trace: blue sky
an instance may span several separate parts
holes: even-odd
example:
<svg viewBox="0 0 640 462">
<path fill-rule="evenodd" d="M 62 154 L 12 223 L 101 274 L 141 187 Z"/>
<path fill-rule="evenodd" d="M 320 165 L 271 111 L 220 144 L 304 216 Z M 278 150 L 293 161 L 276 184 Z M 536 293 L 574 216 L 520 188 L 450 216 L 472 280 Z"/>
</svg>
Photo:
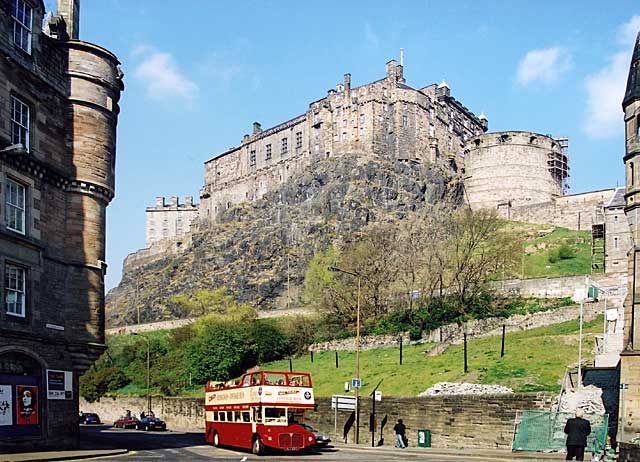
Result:
<svg viewBox="0 0 640 462">
<path fill-rule="evenodd" d="M 155 196 L 196 196 L 203 183 L 204 161 L 238 143 L 256 120 L 266 128 L 304 112 L 309 103 L 322 97 L 349 72 L 354 86 L 383 77 L 386 61 L 399 58 L 399 48 L 405 48 L 405 76 L 409 85 L 419 87 L 446 79 L 454 96 L 475 113 L 483 112 L 489 117 L 490 130 L 526 130 L 570 138 L 571 193 L 624 185 L 622 157 L 624 152 L 622 113 L 620 108 L 633 41 L 640 26 L 640 7 L 637 1 L 596 2 L 592 1 L 465 1 L 349 2 L 158 0 L 82 0 L 80 38 L 108 48 L 122 60 L 126 89 L 122 96 L 118 130 L 116 198 L 108 208 L 107 251 L 107 289 L 119 283 L 124 256 L 145 245 L 145 207 L 153 205 Z"/>
</svg>

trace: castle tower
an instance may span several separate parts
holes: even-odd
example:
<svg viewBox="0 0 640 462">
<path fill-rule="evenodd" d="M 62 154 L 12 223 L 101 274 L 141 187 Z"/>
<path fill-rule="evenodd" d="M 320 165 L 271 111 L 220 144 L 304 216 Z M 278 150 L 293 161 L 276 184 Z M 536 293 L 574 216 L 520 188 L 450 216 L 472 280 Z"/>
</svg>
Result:
<svg viewBox="0 0 640 462">
<path fill-rule="evenodd" d="M 627 387 L 621 393 L 621 409 L 625 409 L 620 422 L 619 437 L 624 427 L 624 442 L 640 434 L 640 227 L 638 221 L 640 205 L 640 42 L 640 32 L 636 41 L 630 68 L 626 90 L 622 106 L 625 115 L 626 151 L 624 159 L 626 174 L 625 212 L 628 219 L 633 246 L 629 253 L 629 268 L 628 293 L 625 303 L 624 330 L 624 349 L 621 354 L 620 373 L 621 384 Z"/>
</svg>

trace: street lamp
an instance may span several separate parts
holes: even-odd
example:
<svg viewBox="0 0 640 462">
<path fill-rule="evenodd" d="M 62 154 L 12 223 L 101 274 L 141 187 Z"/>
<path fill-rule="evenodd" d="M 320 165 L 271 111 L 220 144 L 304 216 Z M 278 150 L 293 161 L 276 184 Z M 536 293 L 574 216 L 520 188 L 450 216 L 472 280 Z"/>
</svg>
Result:
<svg viewBox="0 0 640 462">
<path fill-rule="evenodd" d="M 151 414 L 151 410 L 150 387 L 150 339 L 146 336 L 142 334 L 134 332 L 132 335 L 140 336 L 146 340 L 147 344 L 147 415 Z"/>
<path fill-rule="evenodd" d="M 359 371 L 359 362 L 360 340 L 360 303 L 361 281 L 362 277 L 360 273 L 347 271 L 330 265 L 328 269 L 333 272 L 339 272 L 353 276 L 357 278 L 357 314 L 356 337 L 355 373 L 355 378 L 359 380 L 360 376 Z M 360 408 L 359 403 L 359 386 L 355 388 L 356 412 L 355 421 L 356 425 L 355 432 L 355 441 L 357 445 L 359 442 L 359 412 Z"/>
</svg>

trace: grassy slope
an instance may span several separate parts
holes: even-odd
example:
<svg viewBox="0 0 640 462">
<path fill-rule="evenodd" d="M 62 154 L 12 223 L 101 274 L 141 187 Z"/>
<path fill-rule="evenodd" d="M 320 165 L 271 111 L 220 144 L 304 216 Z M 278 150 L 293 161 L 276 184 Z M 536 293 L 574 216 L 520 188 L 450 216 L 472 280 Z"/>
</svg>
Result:
<svg viewBox="0 0 640 462">
<path fill-rule="evenodd" d="M 360 357 L 360 373 L 363 383 L 363 393 L 367 395 L 380 379 L 384 379 L 379 388 L 384 395 L 414 396 L 438 382 L 455 381 L 505 385 L 517 391 L 558 391 L 566 366 L 577 361 L 578 353 L 578 321 L 570 321 L 562 324 L 515 333 L 507 334 L 505 358 L 500 358 L 500 336 L 470 341 L 468 355 L 469 373 L 463 374 L 463 345 L 453 346 L 439 356 L 432 357 L 425 355 L 426 345 L 408 346 L 403 349 L 403 366 L 398 365 L 399 349 L 395 348 L 362 351 Z M 355 354 L 351 352 L 339 352 L 339 369 L 335 368 L 335 352 L 315 353 L 313 364 L 308 356 L 293 360 L 293 370 L 312 372 L 314 387 L 317 397 L 343 393 L 344 382 L 353 378 Z M 583 344 L 583 356 L 587 359 L 593 359 L 594 334 L 601 331 L 602 317 L 595 320 L 585 324 L 585 340 Z M 288 360 L 264 364 L 263 369 L 289 370 Z"/>
</svg>

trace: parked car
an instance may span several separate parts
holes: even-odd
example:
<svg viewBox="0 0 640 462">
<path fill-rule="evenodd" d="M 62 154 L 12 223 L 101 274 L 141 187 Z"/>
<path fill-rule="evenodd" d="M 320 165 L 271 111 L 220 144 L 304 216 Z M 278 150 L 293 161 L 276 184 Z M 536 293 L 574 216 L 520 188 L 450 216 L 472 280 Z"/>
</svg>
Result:
<svg viewBox="0 0 640 462">
<path fill-rule="evenodd" d="M 319 447 L 326 447 L 331 441 L 327 434 L 315 429 L 312 427 L 308 425 L 304 424 L 303 426 L 306 430 L 311 432 L 315 435 L 316 439 L 316 446 Z"/>
<path fill-rule="evenodd" d="M 100 418 L 99 418 L 98 414 L 92 413 L 81 413 L 79 417 L 79 423 L 82 424 L 101 424 Z"/>
<path fill-rule="evenodd" d="M 141 419 L 136 426 L 136 429 L 148 431 L 153 430 L 166 430 L 166 423 L 162 420 L 158 418 L 154 417 L 146 417 Z"/>
<path fill-rule="evenodd" d="M 113 427 L 117 428 L 137 428 L 139 421 L 136 417 L 132 416 L 121 416 L 118 420 L 114 421 Z"/>
</svg>

